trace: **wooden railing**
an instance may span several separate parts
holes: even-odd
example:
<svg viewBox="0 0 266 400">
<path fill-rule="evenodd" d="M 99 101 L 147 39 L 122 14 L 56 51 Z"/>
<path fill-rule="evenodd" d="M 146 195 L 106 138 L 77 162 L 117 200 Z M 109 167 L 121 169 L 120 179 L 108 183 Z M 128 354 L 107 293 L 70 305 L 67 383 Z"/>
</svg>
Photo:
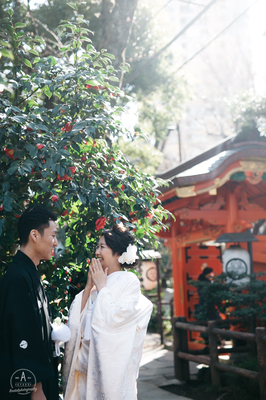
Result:
<svg viewBox="0 0 266 400">
<path fill-rule="evenodd" d="M 174 349 L 174 355 L 175 377 L 182 381 L 186 381 L 190 379 L 189 366 L 189 360 L 201 364 L 205 364 L 210 366 L 212 385 L 217 386 L 221 385 L 220 375 L 220 371 L 230 372 L 241 376 L 259 381 L 261 400 L 266 400 L 266 336 L 265 328 L 261 327 L 256 327 L 256 334 L 244 332 L 221 329 L 217 327 L 222 323 L 229 323 L 243 322 L 243 320 L 234 320 L 208 321 L 206 326 L 200 325 L 196 320 L 195 323 L 187 323 L 185 317 L 173 317 Z M 248 370 L 228 365 L 224 363 L 220 363 L 218 357 L 219 353 L 229 353 L 237 351 L 246 351 L 252 349 L 254 352 L 257 347 L 258 372 Z M 188 352 L 188 338 L 187 331 L 194 331 L 207 334 L 209 346 L 209 355 L 196 355 Z M 254 345 L 233 349 L 218 349 L 218 336 L 223 338 L 236 339 L 241 339 L 252 343 Z"/>
</svg>

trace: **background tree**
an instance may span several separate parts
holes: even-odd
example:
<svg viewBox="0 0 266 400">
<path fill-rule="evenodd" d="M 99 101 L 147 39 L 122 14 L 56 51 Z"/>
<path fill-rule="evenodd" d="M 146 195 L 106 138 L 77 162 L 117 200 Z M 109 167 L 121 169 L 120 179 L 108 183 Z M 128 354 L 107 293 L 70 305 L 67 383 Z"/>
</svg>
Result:
<svg viewBox="0 0 266 400">
<path fill-rule="evenodd" d="M 83 14 L 85 19 L 90 21 L 89 29 L 94 33 L 87 33 L 87 38 L 92 40 L 97 51 L 105 49 L 110 53 L 116 55 L 112 65 L 117 69 L 122 63 L 130 63 L 129 72 L 125 77 L 123 68 L 117 75 L 119 79 L 117 85 L 127 93 L 134 96 L 134 100 L 138 105 L 140 119 L 138 124 L 146 132 L 154 137 L 149 146 L 159 149 L 163 148 L 168 132 L 167 127 L 171 124 L 178 122 L 181 116 L 183 105 L 188 95 L 188 82 L 182 74 L 175 74 L 175 70 L 178 57 L 172 53 L 171 49 L 163 54 L 133 79 L 132 78 L 142 65 L 172 38 L 173 26 L 165 7 L 159 0 L 146 0 L 142 1 L 134 0 L 92 0 L 79 4 L 79 12 Z M 61 20 L 68 20 L 72 18 L 71 10 L 67 4 L 68 0 L 56 0 L 39 5 L 35 8 L 26 7 L 16 8 L 15 19 L 27 23 L 26 31 L 30 34 L 45 38 L 46 44 L 41 50 L 42 55 L 46 56 L 50 55 L 59 56 L 58 46 L 63 47 L 59 42 L 59 34 L 57 27 Z M 7 12 L 9 2 L 5 1 L 1 4 L 3 17 Z M 125 97 L 119 100 L 124 104 L 129 100 Z"/>
<path fill-rule="evenodd" d="M 16 227 L 18 218 L 25 208 L 35 204 L 42 204 L 56 211 L 59 216 L 58 223 L 62 229 L 61 238 L 65 251 L 57 254 L 56 259 L 42 264 L 40 268 L 55 315 L 61 314 L 66 315 L 70 301 L 86 280 L 86 268 L 94 252 L 96 243 L 104 227 L 109 228 L 115 223 L 122 222 L 135 233 L 139 247 L 147 242 L 156 243 L 156 230 L 163 228 L 162 219 L 168 216 L 158 200 L 158 186 L 160 182 L 151 176 L 140 171 L 126 159 L 115 145 L 111 148 L 107 144 L 105 138 L 115 139 L 120 133 L 127 134 L 117 116 L 124 110 L 119 105 L 113 104 L 115 99 L 121 99 L 125 94 L 117 87 L 110 83 L 118 81 L 111 61 L 113 56 L 103 51 L 99 52 L 89 43 L 84 50 L 88 32 L 87 23 L 80 13 L 69 21 L 63 21 L 57 31 L 62 33 L 59 41 L 65 44 L 60 49 L 61 58 L 37 56 L 45 47 L 44 39 L 27 34 L 25 24 L 20 22 L 14 24 L 12 19 L 13 11 L 9 10 L 10 18 L 3 24 L 1 70 L 5 70 L 5 77 L 2 73 L 2 96 L 0 100 L 0 243 L 1 275 L 3 273 L 18 244 Z M 50 101 L 47 108 L 47 97 Z M 150 223 L 153 218 L 154 226 Z"/>
<path fill-rule="evenodd" d="M 258 95 L 254 90 L 250 90 L 241 93 L 227 100 L 227 103 L 231 110 L 232 117 L 235 124 L 235 129 L 238 134 L 242 131 L 242 137 L 251 140 L 253 134 L 254 139 L 259 137 L 261 133 L 261 135 L 265 135 L 266 129 L 266 96 Z M 247 134 L 249 129 L 249 135 Z"/>
<path fill-rule="evenodd" d="M 163 160 L 163 154 L 159 151 L 146 140 L 142 138 L 132 141 L 127 140 L 120 138 L 118 142 L 118 145 L 122 152 L 134 165 L 138 165 L 139 169 L 144 172 L 148 173 L 154 176 L 157 168 Z"/>
</svg>

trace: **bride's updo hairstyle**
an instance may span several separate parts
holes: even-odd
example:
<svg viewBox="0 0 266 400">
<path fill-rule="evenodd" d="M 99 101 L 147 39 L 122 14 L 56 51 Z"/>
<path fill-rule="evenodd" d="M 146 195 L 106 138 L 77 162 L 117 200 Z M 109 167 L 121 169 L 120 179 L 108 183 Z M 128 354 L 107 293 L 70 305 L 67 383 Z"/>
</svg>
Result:
<svg viewBox="0 0 266 400">
<path fill-rule="evenodd" d="M 135 241 L 134 237 L 132 235 L 122 224 L 120 225 L 115 224 L 110 230 L 108 230 L 104 231 L 102 236 L 104 236 L 106 244 L 112 250 L 113 254 L 117 253 L 120 255 L 127 251 L 127 248 L 130 244 L 133 245 Z M 138 263 L 138 258 L 136 261 L 131 264 L 124 263 L 120 263 L 121 267 L 130 269 L 135 267 Z"/>
</svg>

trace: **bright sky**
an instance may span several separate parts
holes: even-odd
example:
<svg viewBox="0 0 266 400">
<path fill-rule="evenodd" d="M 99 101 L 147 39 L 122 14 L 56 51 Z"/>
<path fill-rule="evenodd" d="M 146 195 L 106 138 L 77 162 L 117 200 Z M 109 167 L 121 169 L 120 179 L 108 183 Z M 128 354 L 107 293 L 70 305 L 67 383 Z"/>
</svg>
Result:
<svg viewBox="0 0 266 400">
<path fill-rule="evenodd" d="M 252 41 L 253 65 L 255 76 L 255 87 L 258 92 L 262 93 L 266 93 L 266 26 L 265 22 L 266 10 L 266 0 L 260 0 L 249 10 L 250 16 L 251 39 Z"/>
<path fill-rule="evenodd" d="M 266 10 L 266 0 L 259 0 L 248 12 L 250 19 L 250 25 L 252 46 L 253 60 L 253 65 L 255 85 L 256 90 L 260 93 L 266 93 L 266 26 L 265 22 Z M 44 3 L 46 0 L 30 0 L 30 5 L 32 8 L 39 3 Z M 252 4 L 253 0 L 250 0 L 250 4 Z M 164 4 L 164 0 L 162 0 L 162 4 Z"/>
</svg>

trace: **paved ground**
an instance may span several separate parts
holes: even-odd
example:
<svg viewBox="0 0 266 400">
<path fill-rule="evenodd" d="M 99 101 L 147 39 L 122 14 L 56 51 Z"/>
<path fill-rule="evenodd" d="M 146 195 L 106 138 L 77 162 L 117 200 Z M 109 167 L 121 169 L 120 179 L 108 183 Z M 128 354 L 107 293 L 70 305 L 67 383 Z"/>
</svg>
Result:
<svg viewBox="0 0 266 400">
<path fill-rule="evenodd" d="M 160 345 L 160 339 L 158 334 L 147 334 L 145 342 L 138 381 L 138 400 L 190 400 L 190 399 L 180 396 L 175 395 L 159 388 L 168 385 L 177 384 L 181 384 L 181 382 L 174 378 L 173 352 L 164 348 L 165 347 Z M 190 368 L 191 378 L 195 378 L 197 371 L 195 363 L 190 363 Z"/>
</svg>

